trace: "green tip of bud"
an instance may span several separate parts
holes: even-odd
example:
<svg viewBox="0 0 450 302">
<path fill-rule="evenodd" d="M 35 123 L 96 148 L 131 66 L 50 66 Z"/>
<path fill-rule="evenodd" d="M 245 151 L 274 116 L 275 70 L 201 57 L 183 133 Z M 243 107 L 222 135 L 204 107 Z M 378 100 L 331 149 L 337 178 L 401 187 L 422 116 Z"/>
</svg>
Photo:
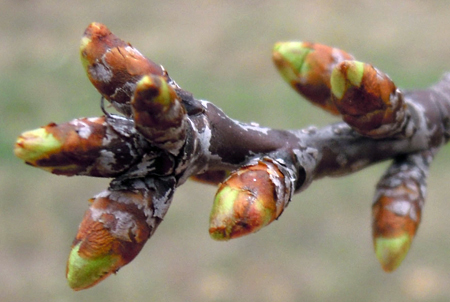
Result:
<svg viewBox="0 0 450 302">
<path fill-rule="evenodd" d="M 331 91 L 334 96 L 339 99 L 341 99 L 346 89 L 345 81 L 345 77 L 344 76 L 338 69 L 334 68 L 331 74 L 330 81 L 331 87 Z"/>
<path fill-rule="evenodd" d="M 361 84 L 364 73 L 364 68 L 365 64 L 361 62 L 355 61 L 344 61 L 335 67 L 332 71 L 330 80 L 331 86 L 331 91 L 336 98 L 341 99 L 346 91 L 348 83 L 354 86 L 359 87 Z"/>
<path fill-rule="evenodd" d="M 234 189 L 228 186 L 226 186 L 219 190 L 215 198 L 212 210 L 210 216 L 210 228 L 209 230 L 211 238 L 222 241 L 231 239 L 232 223 L 234 219 L 233 215 L 234 203 L 239 195 L 239 190 Z"/>
<path fill-rule="evenodd" d="M 111 255 L 107 255 L 91 259 L 84 258 L 79 253 L 81 243 L 78 243 L 72 250 L 68 259 L 66 275 L 70 287 L 75 290 L 79 290 L 88 288 L 96 284 L 114 272 L 116 268 L 117 258 Z"/>
<path fill-rule="evenodd" d="M 383 269 L 387 272 L 391 272 L 395 270 L 399 266 L 406 256 L 409 250 L 412 240 L 409 234 L 405 234 L 399 237 L 391 238 L 379 237 L 374 240 L 374 243 L 376 255 L 381 264 Z"/>
<path fill-rule="evenodd" d="M 347 77 L 350 83 L 355 86 L 359 87 L 361 84 L 362 79 L 364 74 L 364 69 L 365 63 L 357 61 L 346 61 L 350 64 L 348 64 Z"/>
<path fill-rule="evenodd" d="M 84 69 L 87 70 L 89 65 L 89 62 L 86 56 L 86 52 L 85 51 L 88 45 L 92 42 L 91 38 L 85 36 L 83 37 L 82 37 L 80 45 L 80 56 L 82 64 Z"/>
<path fill-rule="evenodd" d="M 40 159 L 47 157 L 51 154 L 55 153 L 59 151 L 62 145 L 62 143 L 44 128 L 40 128 L 22 133 L 17 140 L 14 148 L 14 152 L 17 157 L 27 162 L 32 163 Z"/>
<path fill-rule="evenodd" d="M 146 92 L 152 100 L 154 102 L 164 106 L 170 106 L 172 103 L 176 95 L 171 88 L 163 78 L 158 76 L 146 75 L 137 83 L 136 90 L 138 92 Z"/>
<path fill-rule="evenodd" d="M 286 81 L 290 83 L 297 80 L 301 76 L 307 73 L 310 68 L 309 65 L 305 61 L 308 54 L 313 50 L 307 47 L 301 42 L 280 42 L 276 43 L 273 49 L 273 58 L 278 69 L 281 74 Z"/>
<path fill-rule="evenodd" d="M 236 188 L 224 185 L 218 192 L 215 199 L 210 218 L 210 227 L 209 229 L 210 235 L 213 239 L 223 241 L 239 237 L 253 233 L 259 230 L 263 227 L 271 223 L 275 218 L 275 209 L 266 207 L 262 198 L 257 196 L 253 193 L 246 189 Z"/>
</svg>

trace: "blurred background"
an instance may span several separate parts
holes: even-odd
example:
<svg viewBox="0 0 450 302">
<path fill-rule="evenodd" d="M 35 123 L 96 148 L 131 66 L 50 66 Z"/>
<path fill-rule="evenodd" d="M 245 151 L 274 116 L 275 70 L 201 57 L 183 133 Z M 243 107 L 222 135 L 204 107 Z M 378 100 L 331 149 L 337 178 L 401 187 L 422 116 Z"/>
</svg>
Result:
<svg viewBox="0 0 450 302">
<path fill-rule="evenodd" d="M 450 301 L 450 241 L 447 197 L 450 193 L 450 155 L 447 147 L 442 150 L 432 166 L 427 201 L 421 226 L 408 256 L 396 272 L 389 274 L 383 272 L 373 252 L 370 224 L 370 211 L 375 185 L 388 163 L 383 163 L 347 177 L 315 181 L 308 190 L 296 196 L 278 221 L 256 234 L 228 242 L 215 242 L 208 235 L 209 213 L 215 191 L 215 187 L 189 182 L 179 188 L 165 220 L 137 258 L 117 274 L 88 290 L 74 293 L 65 282 L 65 265 L 70 246 L 90 197 L 107 187 L 109 180 L 78 177 L 58 177 L 25 165 L 12 152 L 16 137 L 22 132 L 53 122 L 62 122 L 81 117 L 101 115 L 98 93 L 90 84 L 79 62 L 79 40 L 86 26 L 93 21 L 104 23 L 117 35 L 130 42 L 148 57 L 164 66 L 178 83 L 197 97 L 210 100 L 235 119 L 277 128 L 301 128 L 311 125 L 324 125 L 336 120 L 302 100 L 284 83 L 271 63 L 271 48 L 275 42 L 286 40 L 314 41 L 342 48 L 386 72 L 403 88 L 424 88 L 437 81 L 445 71 L 450 71 L 450 7 L 447 1 L 400 1 L 396 0 L 350 1 L 305 1 L 301 0 L 231 1 L 197 0 L 134 1 L 0 0 L 0 161 L 0 301 L 408 301 Z"/>
</svg>

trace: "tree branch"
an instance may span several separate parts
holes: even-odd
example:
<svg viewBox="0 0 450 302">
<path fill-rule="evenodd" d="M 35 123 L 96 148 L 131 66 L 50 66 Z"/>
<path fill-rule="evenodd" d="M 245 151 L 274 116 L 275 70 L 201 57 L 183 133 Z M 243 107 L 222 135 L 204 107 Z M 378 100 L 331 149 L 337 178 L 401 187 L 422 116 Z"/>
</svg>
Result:
<svg viewBox="0 0 450 302">
<path fill-rule="evenodd" d="M 113 178 L 108 189 L 95 197 L 81 224 L 68 260 L 67 275 L 70 286 L 76 290 L 91 287 L 134 259 L 166 214 L 176 187 L 182 185 L 188 178 L 212 184 L 220 184 L 211 213 L 210 222 L 210 237 L 219 240 L 227 240 L 257 231 L 279 217 L 289 203 L 293 194 L 305 190 L 312 181 L 327 176 L 343 176 L 384 160 L 395 160 L 378 185 L 373 207 L 373 234 L 376 254 L 386 272 L 394 270 L 405 257 L 418 227 L 425 196 L 425 185 L 430 163 L 439 149 L 449 138 L 450 96 L 450 74 L 445 75 L 439 83 L 427 90 L 403 92 L 388 77 L 371 65 L 355 61 L 352 56 L 338 49 L 319 44 L 296 42 L 283 42 L 275 45 L 273 59 L 283 78 L 298 92 L 314 104 L 331 113 L 341 115 L 344 121 L 318 129 L 314 127 L 297 130 L 278 130 L 240 122 L 232 119 L 212 103 L 196 99 L 192 94 L 178 86 L 163 67 L 146 58 L 130 45 L 114 35 L 102 24 L 92 23 L 86 30 L 81 43 L 81 59 L 89 78 L 102 96 L 102 109 L 106 116 L 94 118 L 83 118 L 60 124 L 51 123 L 44 127 L 23 133 L 16 142 L 15 154 L 29 164 L 59 175 L 79 175 Z M 103 98 L 109 101 L 122 115 L 110 114 L 103 109 Z"/>
</svg>

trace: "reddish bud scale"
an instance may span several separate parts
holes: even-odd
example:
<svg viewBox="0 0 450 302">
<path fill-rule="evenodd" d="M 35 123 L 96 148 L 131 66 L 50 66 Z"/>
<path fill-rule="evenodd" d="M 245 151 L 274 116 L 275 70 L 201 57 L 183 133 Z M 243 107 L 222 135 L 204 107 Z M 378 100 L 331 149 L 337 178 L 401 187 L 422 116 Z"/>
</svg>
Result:
<svg viewBox="0 0 450 302">
<path fill-rule="evenodd" d="M 372 208 L 373 212 L 374 229 L 373 230 L 375 237 L 381 236 L 386 237 L 395 237 L 407 233 L 412 239 L 415 235 L 421 219 L 421 204 L 424 202 L 419 193 L 419 185 L 411 181 L 408 185 L 404 184 L 397 186 L 399 187 L 389 189 L 389 195 L 381 195 L 375 202 Z M 410 200 L 412 196 L 414 199 Z"/>
<path fill-rule="evenodd" d="M 96 196 L 92 201 L 90 208 L 86 213 L 75 238 L 67 265 L 67 278 L 70 286 L 76 290 L 84 289 L 93 286 L 111 274 L 116 272 L 135 258 L 164 217 L 170 204 L 176 181 L 170 177 L 165 180 L 151 179 L 136 179 L 117 184 L 112 184 L 113 187 L 117 185 L 119 189 L 110 189 Z M 162 192 L 155 192 L 156 187 Z"/>
<path fill-rule="evenodd" d="M 277 164 L 269 160 L 265 160 L 253 165 L 243 167 L 231 174 L 219 187 L 211 213 L 209 234 L 216 240 L 227 240 L 240 237 L 257 231 L 269 224 L 280 216 L 290 199 L 291 193 L 291 188 L 287 178 L 280 170 Z"/>
<path fill-rule="evenodd" d="M 129 116 L 131 113 L 129 105 L 130 100 L 133 94 L 136 83 L 143 75 L 152 74 L 162 76 L 167 75 L 161 66 L 144 57 L 139 51 L 110 32 L 108 28 L 104 25 L 99 23 L 92 23 L 87 28 L 82 39 L 80 49 L 82 61 L 91 82 L 104 97 L 111 102 L 114 107 L 120 112 Z"/>
<path fill-rule="evenodd" d="M 396 161 L 382 178 L 377 186 L 376 195 L 372 209 L 372 225 L 374 244 L 376 255 L 385 271 L 390 272 L 396 269 L 401 263 L 409 251 L 410 246 L 420 224 L 422 208 L 424 204 L 425 192 L 425 180 L 428 173 L 428 168 L 432 158 L 431 152 L 426 151 L 421 154 L 410 155 L 405 159 Z"/>
<path fill-rule="evenodd" d="M 135 148 L 132 136 L 133 128 L 122 128 L 124 132 L 128 131 L 129 136 L 117 132 L 106 121 L 104 117 L 98 118 L 83 118 L 60 124 L 51 123 L 44 127 L 23 133 L 16 141 L 15 152 L 18 157 L 23 159 L 30 165 L 44 169 L 54 174 L 70 176 L 75 175 L 86 175 L 100 177 L 114 177 L 128 169 L 132 163 L 136 161 L 138 154 Z"/>
<path fill-rule="evenodd" d="M 316 43 L 302 42 L 282 42 L 276 44 L 273 53 L 273 61 L 285 79 L 296 91 L 314 104 L 333 114 L 339 113 L 331 98 L 331 88 L 330 79 L 331 73 L 335 65 L 345 60 L 352 60 L 353 56 L 339 49 Z"/>
<path fill-rule="evenodd" d="M 147 224 L 145 213 L 138 208 L 149 206 L 142 193 L 125 192 L 125 191 L 112 193 L 107 191 L 94 199 L 90 208 L 86 213 L 80 226 L 72 247 L 76 249 L 77 254 L 69 259 L 67 270 L 67 275 L 70 286 L 77 290 L 93 286 L 131 261 L 138 254 L 153 231 Z M 106 258 L 111 259 L 105 266 L 101 261 Z"/>
<path fill-rule="evenodd" d="M 187 122 L 187 116 L 186 111 L 173 88 L 162 77 L 150 75 L 145 75 L 137 84 L 135 93 L 131 103 L 132 108 L 133 118 L 136 124 L 136 129 L 150 142 L 154 145 L 176 155 L 185 142 Z"/>
<path fill-rule="evenodd" d="M 389 77 L 369 64 L 353 61 L 344 61 L 336 66 L 332 75 L 332 83 L 333 99 L 337 108 L 342 115 L 344 121 L 348 124 L 356 131 L 365 136 L 376 138 L 390 137 L 400 132 L 403 128 L 407 121 L 406 106 L 401 93 Z"/>
<path fill-rule="evenodd" d="M 375 202 L 372 208 L 373 232 L 374 243 L 376 252 L 384 270 L 388 272 L 395 270 L 401 263 L 409 250 L 411 244 L 420 223 L 421 215 L 421 209 L 416 199 L 413 201 L 406 199 L 412 194 L 417 194 L 417 191 L 410 187 L 409 188 L 402 185 L 390 191 L 396 196 L 391 197 L 383 195 Z M 383 240 L 388 243 L 383 244 Z"/>
</svg>

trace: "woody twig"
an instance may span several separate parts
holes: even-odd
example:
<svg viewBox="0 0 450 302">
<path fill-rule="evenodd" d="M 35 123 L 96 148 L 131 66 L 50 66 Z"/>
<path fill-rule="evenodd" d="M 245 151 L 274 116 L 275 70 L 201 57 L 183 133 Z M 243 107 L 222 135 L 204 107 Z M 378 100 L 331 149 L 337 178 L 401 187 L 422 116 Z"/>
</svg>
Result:
<svg viewBox="0 0 450 302">
<path fill-rule="evenodd" d="M 112 178 L 109 188 L 93 198 L 76 235 L 67 265 L 67 277 L 70 286 L 76 290 L 91 287 L 134 259 L 165 216 L 177 187 L 191 179 L 219 186 L 210 216 L 210 235 L 217 240 L 228 240 L 255 232 L 279 218 L 291 200 L 292 195 L 305 190 L 311 182 L 326 176 L 344 176 L 381 161 L 393 159 L 393 163 L 377 186 L 373 207 L 373 235 L 376 255 L 386 271 L 393 271 L 406 256 L 420 221 L 425 196 L 428 167 L 441 146 L 448 142 L 450 109 L 450 75 L 445 75 L 439 83 L 425 90 L 404 91 L 399 89 L 388 76 L 369 64 L 359 62 L 342 50 L 318 44 L 301 42 L 284 42 L 275 44 L 273 59 L 283 78 L 298 92 L 315 105 L 333 114 L 341 116 L 343 121 L 318 129 L 313 127 L 297 130 L 278 130 L 240 122 L 232 119 L 212 103 L 196 99 L 192 94 L 178 86 L 163 67 L 146 58 L 136 49 L 113 34 L 102 24 L 92 23 L 85 31 L 80 48 L 82 63 L 91 82 L 99 92 L 120 114 L 110 114 L 102 107 L 105 114 L 101 117 L 83 118 L 60 124 L 51 123 L 38 129 L 22 133 L 17 140 L 14 151 L 16 155 L 28 164 L 58 175 L 77 175 Z"/>
</svg>

